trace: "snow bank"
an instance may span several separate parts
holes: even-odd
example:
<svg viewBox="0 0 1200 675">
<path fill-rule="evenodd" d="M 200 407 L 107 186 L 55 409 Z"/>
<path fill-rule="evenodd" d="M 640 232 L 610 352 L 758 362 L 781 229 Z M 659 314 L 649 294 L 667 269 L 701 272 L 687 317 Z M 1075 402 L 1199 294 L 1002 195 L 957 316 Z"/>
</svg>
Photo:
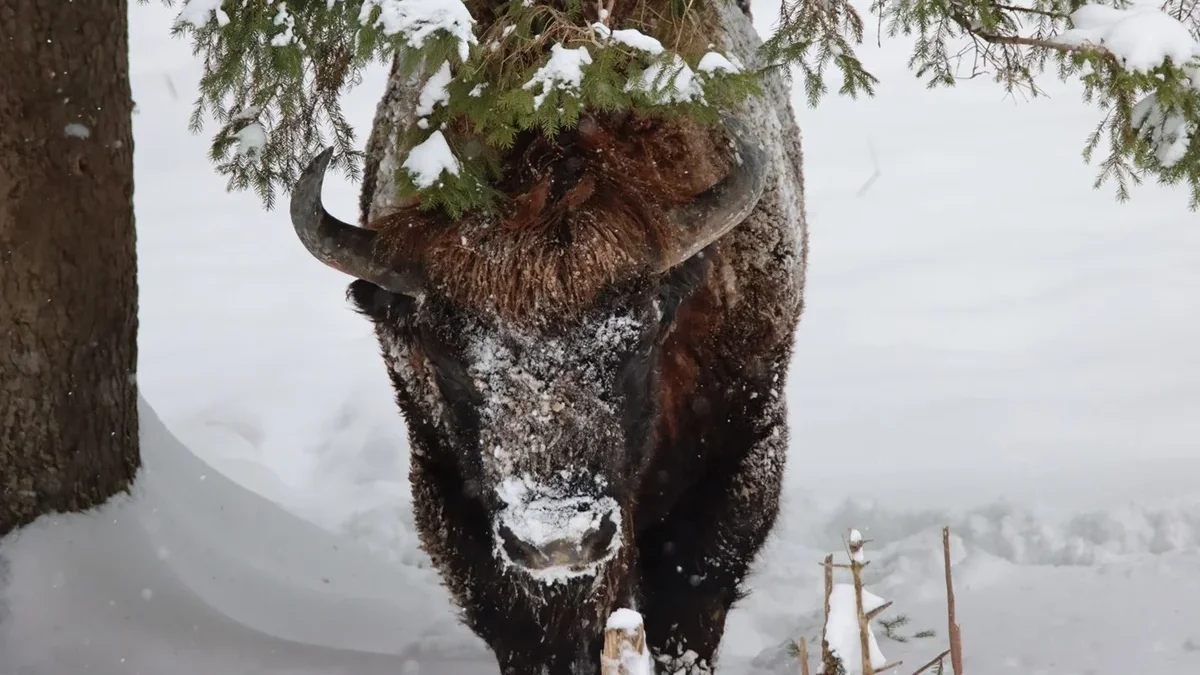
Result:
<svg viewBox="0 0 1200 675">
<path fill-rule="evenodd" d="M 428 637 L 442 648 L 433 670 L 489 663 L 490 657 L 456 621 L 444 594 L 436 585 L 418 582 L 408 570 L 384 562 L 352 541 L 326 532 L 214 473 L 171 435 L 144 401 L 140 407 L 144 465 L 131 496 L 122 496 L 91 513 L 45 517 L 0 541 L 0 673 L 42 672 L 53 663 L 54 672 L 123 675 L 139 672 L 203 673 L 236 672 L 311 674 L 341 672 L 393 674 L 422 660 L 419 643 Z M 457 634 L 458 655 L 449 650 Z"/>
<path fill-rule="evenodd" d="M 964 647 L 974 673 L 997 675 L 1017 669 L 1033 672 L 1065 659 L 1087 673 L 1080 657 L 1098 673 L 1140 672 L 1139 660 L 1200 665 L 1200 651 L 1185 650 L 1186 641 L 1200 636 L 1200 607 L 1193 607 L 1200 548 L 1200 501 L 1189 497 L 1154 506 L 1147 504 L 1111 505 L 1094 510 L 1025 506 L 996 502 L 969 508 L 908 509 L 882 500 L 845 500 L 835 504 L 794 503 L 783 513 L 781 524 L 749 582 L 755 590 L 730 617 L 724 651 L 750 655 L 753 673 L 795 673 L 797 665 L 787 646 L 803 635 L 819 646 L 822 621 L 823 577 L 819 562 L 827 553 L 843 550 L 846 527 L 863 523 L 862 535 L 874 542 L 864 574 L 866 611 L 881 605 L 880 595 L 895 603 L 879 620 L 907 615 L 911 621 L 896 632 L 910 638 L 918 631 L 935 630 L 935 637 L 898 642 L 885 637 L 876 621 L 872 659 L 886 654 L 889 662 L 923 663 L 945 648 L 945 587 L 940 528 L 948 524 L 959 622 L 964 632 Z M 830 627 L 837 635 L 830 638 L 851 668 L 860 657 L 852 584 L 846 583 L 835 589 Z M 1181 612 L 1176 618 L 1148 623 L 1139 617 L 1159 615 L 1165 606 Z M 1119 641 L 1097 645 L 1096 635 L 1126 635 Z"/>
</svg>

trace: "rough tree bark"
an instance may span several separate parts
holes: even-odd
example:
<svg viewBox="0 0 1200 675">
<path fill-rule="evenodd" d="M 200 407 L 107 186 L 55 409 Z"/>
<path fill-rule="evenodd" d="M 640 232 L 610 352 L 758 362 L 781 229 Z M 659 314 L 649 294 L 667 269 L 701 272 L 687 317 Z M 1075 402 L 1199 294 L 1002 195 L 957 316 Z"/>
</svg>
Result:
<svg viewBox="0 0 1200 675">
<path fill-rule="evenodd" d="M 137 290 L 133 210 L 132 101 L 128 68 L 127 1 L 119 0 L 0 0 L 0 211 L 0 537 L 48 512 L 87 510 L 129 486 L 139 465 L 136 374 Z"/>
</svg>

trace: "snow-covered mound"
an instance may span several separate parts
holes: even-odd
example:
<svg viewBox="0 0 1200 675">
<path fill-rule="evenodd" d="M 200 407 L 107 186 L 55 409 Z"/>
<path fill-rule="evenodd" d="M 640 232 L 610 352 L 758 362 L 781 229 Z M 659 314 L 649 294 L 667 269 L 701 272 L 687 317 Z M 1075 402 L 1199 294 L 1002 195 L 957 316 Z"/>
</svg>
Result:
<svg viewBox="0 0 1200 675">
<path fill-rule="evenodd" d="M 440 587 L 419 570 L 390 564 L 347 537 L 329 533 L 213 471 L 173 437 L 143 400 L 140 408 L 144 465 L 131 495 L 116 498 L 91 514 L 45 517 L 0 542 L 0 673 L 130 675 L 136 673 L 209 675 L 213 672 L 299 675 L 337 673 L 457 672 L 466 659 L 479 665 L 487 655 L 473 637 L 459 626 Z M 437 648 L 437 660 L 423 668 L 421 649 Z"/>
<path fill-rule="evenodd" d="M 239 673 L 305 675 L 336 673 L 492 673 L 496 667 L 481 642 L 459 625 L 432 571 L 376 554 L 351 538 L 319 528 L 214 472 L 179 443 L 145 402 L 141 405 L 144 467 L 132 492 L 89 514 L 46 517 L 0 542 L 0 674 L 95 673 L 99 675 Z M 1060 518 L 1000 504 L 954 511 L 912 511 L 853 501 L 838 506 L 791 509 L 753 579 L 754 593 L 731 616 L 724 665 L 730 673 L 794 673 L 795 664 L 785 645 L 803 635 L 814 641 L 821 627 L 819 558 L 836 549 L 846 526 L 862 523 L 872 546 L 866 580 L 869 590 L 895 601 L 895 610 L 913 618 L 903 633 L 944 627 L 939 531 L 942 523 L 951 524 L 960 616 L 973 673 L 1001 675 L 1016 666 L 1036 673 L 1065 660 L 1099 674 L 1131 672 L 1149 662 L 1200 668 L 1200 506 L 1193 502 L 1078 513 Z M 925 658 L 941 649 L 937 638 L 895 642 L 876 629 L 876 638 L 891 660 Z"/>
<path fill-rule="evenodd" d="M 936 631 L 936 637 L 900 642 L 886 637 L 877 623 L 873 629 L 887 660 L 920 665 L 947 646 L 941 527 L 949 525 L 958 614 L 969 672 L 999 675 L 1019 666 L 1032 673 L 1092 672 L 1101 675 L 1141 672 L 1147 663 L 1200 666 L 1200 567 L 1200 495 L 1184 499 L 1143 498 L 1144 503 L 1113 504 L 1103 509 L 1082 509 L 1053 495 L 1021 508 L 1002 501 L 967 507 L 911 509 L 887 500 L 849 500 L 830 506 L 807 502 L 789 510 L 753 580 L 755 592 L 731 615 L 729 652 L 738 652 L 753 663 L 752 673 L 796 672 L 785 643 L 803 636 L 819 646 L 823 584 L 820 562 L 827 553 L 842 552 L 846 528 L 859 527 L 870 541 L 864 580 L 868 591 L 895 603 L 881 618 L 907 615 L 911 621 L 897 632 L 906 638 L 926 628 Z M 1069 663 L 1078 671 L 1059 671 L 1053 665 Z"/>
</svg>

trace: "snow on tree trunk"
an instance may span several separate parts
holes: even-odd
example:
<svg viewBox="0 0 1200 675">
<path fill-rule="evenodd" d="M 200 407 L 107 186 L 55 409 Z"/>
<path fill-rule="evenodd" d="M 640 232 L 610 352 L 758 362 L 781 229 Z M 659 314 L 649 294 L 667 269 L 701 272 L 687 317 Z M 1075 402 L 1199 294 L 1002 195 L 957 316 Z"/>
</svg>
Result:
<svg viewBox="0 0 1200 675">
<path fill-rule="evenodd" d="M 0 249 L 0 457 L 0 537 L 46 512 L 82 510 L 103 502 L 129 484 L 138 468 L 136 372 L 137 295 L 133 203 L 132 101 L 128 71 L 127 4 L 125 0 L 0 0 L 0 24 L 18 29 L 5 31 L 0 47 Z"/>
</svg>

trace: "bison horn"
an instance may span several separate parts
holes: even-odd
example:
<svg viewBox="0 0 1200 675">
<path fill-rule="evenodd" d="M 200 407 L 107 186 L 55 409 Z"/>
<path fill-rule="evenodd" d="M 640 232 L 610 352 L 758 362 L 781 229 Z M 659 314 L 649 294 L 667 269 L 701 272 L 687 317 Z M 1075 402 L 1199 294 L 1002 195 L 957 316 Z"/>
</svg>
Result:
<svg viewBox="0 0 1200 675">
<path fill-rule="evenodd" d="M 382 263 L 375 254 L 376 232 L 340 221 L 325 209 L 321 198 L 324 175 L 333 153 L 332 146 L 315 157 L 301 175 L 292 192 L 290 208 L 292 222 L 301 242 L 315 258 L 332 268 L 354 277 L 374 284 L 393 293 L 413 296 L 421 294 L 421 276 L 416 266 L 398 268 Z"/>
<path fill-rule="evenodd" d="M 725 116 L 723 122 L 735 141 L 735 166 L 725 178 L 702 193 L 686 205 L 673 211 L 670 217 L 682 232 L 664 254 L 656 271 L 664 272 L 687 260 L 727 233 L 744 220 L 754 208 L 762 194 L 766 181 L 766 160 L 763 150 L 752 140 L 749 130 L 737 119 Z"/>
</svg>

